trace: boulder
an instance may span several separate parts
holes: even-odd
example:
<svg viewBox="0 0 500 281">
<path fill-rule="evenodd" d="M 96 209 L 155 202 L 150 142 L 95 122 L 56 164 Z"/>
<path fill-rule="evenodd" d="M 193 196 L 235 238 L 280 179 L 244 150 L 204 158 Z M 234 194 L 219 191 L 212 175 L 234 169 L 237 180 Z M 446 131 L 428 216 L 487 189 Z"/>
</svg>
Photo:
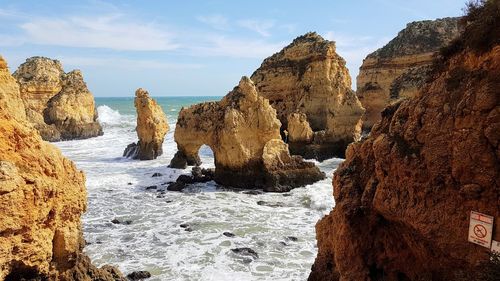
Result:
<svg viewBox="0 0 500 281">
<path fill-rule="evenodd" d="M 27 59 L 25 63 L 21 64 L 13 75 L 19 84 L 22 98 L 28 119 L 39 132 L 44 140 L 53 141 L 88 138 L 98 136 L 103 134 L 102 128 L 97 121 L 97 113 L 93 96 L 86 86 L 81 71 L 75 70 L 65 73 L 59 61 L 43 57 L 33 57 Z"/>
<path fill-rule="evenodd" d="M 459 18 L 443 18 L 443 19 L 419 21 L 407 24 L 406 28 L 400 31 L 396 37 L 383 47 L 368 55 L 363 61 L 357 80 L 357 95 L 366 111 L 363 117 L 363 130 L 368 133 L 375 123 L 381 119 L 381 112 L 388 105 L 401 99 L 414 97 L 418 91 L 423 85 L 428 77 L 435 54 L 459 35 Z"/>
<path fill-rule="evenodd" d="M 496 223 L 500 220 L 500 40 L 500 0 L 483 2 L 487 9 L 474 8 L 474 12 L 465 19 L 468 24 L 464 34 L 446 50 L 446 55 L 437 60 L 429 80 L 413 99 L 402 100 L 382 110 L 382 119 L 373 128 L 368 139 L 349 147 L 346 159 L 334 173 L 333 192 L 336 204 L 332 212 L 316 224 L 318 253 L 308 280 L 495 280 L 498 276 L 484 279 L 490 259 L 490 249 L 468 242 L 469 220 L 471 211 L 476 211 L 493 216 Z M 496 227 L 492 234 L 493 240 L 500 241 L 500 228 Z"/>
<path fill-rule="evenodd" d="M 109 267 L 97 269 L 83 252 L 84 243 L 80 218 L 86 209 L 86 191 L 84 174 L 69 160 L 63 157 L 59 150 L 43 140 L 27 119 L 24 106 L 16 80 L 11 76 L 4 60 L 0 56 L 0 207 L 0 273 L 0 280 L 86 280 L 125 280 L 118 270 Z"/>
<path fill-rule="evenodd" d="M 135 159 L 146 160 L 150 160 L 155 159 L 162 154 L 162 147 L 165 136 L 169 129 L 167 118 L 160 105 L 158 105 L 156 101 L 149 96 L 148 92 L 141 88 L 139 88 L 134 95 L 136 95 L 134 103 L 137 113 L 137 125 L 136 129 L 139 141 L 128 145 L 123 154 L 123 156 Z"/>
<path fill-rule="evenodd" d="M 359 140 L 361 131 L 361 117 L 364 111 L 355 94 L 351 89 L 351 79 L 344 60 L 336 52 L 335 43 L 324 39 L 316 33 L 308 33 L 297 38 L 289 45 L 279 52 L 264 60 L 260 67 L 252 74 L 251 79 L 254 81 L 259 94 L 268 99 L 272 107 L 276 109 L 278 118 L 282 123 L 281 131 L 288 131 L 288 141 L 292 154 L 297 154 L 305 157 L 321 160 L 335 156 L 344 156 L 346 147 L 349 143 Z"/>
<path fill-rule="evenodd" d="M 243 77 L 238 85 L 219 102 L 206 102 L 182 109 L 179 115 L 174 136 L 179 151 L 171 163 L 171 168 L 176 162 L 184 165 L 199 163 L 198 150 L 204 144 L 209 146 L 213 150 L 215 161 L 215 181 L 220 184 L 240 188 L 263 188 L 267 191 L 287 191 L 292 188 L 312 183 L 325 177 L 313 163 L 303 161 L 301 157 L 295 156 L 290 156 L 287 145 L 281 140 L 280 131 L 281 123 L 276 117 L 276 111 L 270 106 L 269 101 L 258 94 L 252 81 L 248 77 Z"/>
</svg>

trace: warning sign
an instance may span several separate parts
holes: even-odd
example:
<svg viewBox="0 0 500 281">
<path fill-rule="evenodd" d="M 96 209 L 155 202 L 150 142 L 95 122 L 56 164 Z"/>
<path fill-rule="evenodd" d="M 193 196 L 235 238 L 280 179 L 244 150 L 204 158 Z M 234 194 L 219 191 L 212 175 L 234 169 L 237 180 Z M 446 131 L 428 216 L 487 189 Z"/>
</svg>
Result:
<svg viewBox="0 0 500 281">
<path fill-rule="evenodd" d="M 493 217 L 488 215 L 473 211 L 471 211 L 470 218 L 469 230 L 468 241 L 485 247 L 490 248 L 492 237 L 493 221 Z"/>
</svg>

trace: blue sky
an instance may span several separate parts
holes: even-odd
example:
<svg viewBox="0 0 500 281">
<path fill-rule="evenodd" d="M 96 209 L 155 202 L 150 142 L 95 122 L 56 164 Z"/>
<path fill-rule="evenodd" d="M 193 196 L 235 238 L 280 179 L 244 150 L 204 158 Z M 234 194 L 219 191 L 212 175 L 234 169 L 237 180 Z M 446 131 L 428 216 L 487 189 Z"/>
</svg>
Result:
<svg viewBox="0 0 500 281">
<path fill-rule="evenodd" d="M 336 41 L 338 53 L 345 58 L 354 82 L 363 58 L 369 53 L 386 43 L 411 21 L 462 15 L 465 0 L 392 0 L 326 1 L 271 0 L 233 1 L 228 0 L 138 1 L 10 1 L 0 0 L 0 54 L 6 58 L 12 71 L 28 57 L 36 55 L 59 59 L 67 71 L 77 68 L 82 70 L 90 90 L 97 96 L 133 96 L 135 89 L 141 87 L 146 88 L 154 96 L 173 96 L 224 95 L 237 84 L 241 76 L 250 75 L 264 59 L 288 44 L 296 37 L 310 31 L 316 31 L 325 38 Z"/>
</svg>

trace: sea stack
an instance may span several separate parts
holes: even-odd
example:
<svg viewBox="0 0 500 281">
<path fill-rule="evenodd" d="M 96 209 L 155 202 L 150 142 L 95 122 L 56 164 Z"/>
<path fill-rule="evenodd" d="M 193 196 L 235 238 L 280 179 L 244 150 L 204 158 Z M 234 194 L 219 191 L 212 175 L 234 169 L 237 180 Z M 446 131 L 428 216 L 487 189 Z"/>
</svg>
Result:
<svg viewBox="0 0 500 281">
<path fill-rule="evenodd" d="M 329 41 L 324 39 L 316 33 L 308 33 L 297 38 L 289 45 L 279 52 L 264 60 L 260 67 L 252 74 L 251 79 L 255 82 L 258 92 L 269 101 L 272 107 L 276 109 L 278 118 L 281 122 L 284 140 L 288 141 L 292 153 L 306 157 L 321 160 L 337 156 L 344 156 L 347 145 L 360 139 L 361 131 L 361 117 L 364 111 L 355 94 L 351 89 L 351 79 L 345 61 L 336 52 L 335 42 Z M 309 131 L 305 136 L 296 137 L 297 129 L 307 131 L 312 130 L 312 135 Z"/>
<path fill-rule="evenodd" d="M 162 147 L 165 136 L 169 129 L 167 118 L 161 107 L 155 100 L 151 98 L 146 90 L 140 88 L 136 90 L 134 103 L 137 113 L 137 125 L 136 129 L 139 140 L 138 142 L 128 145 L 124 152 L 123 156 L 134 159 L 147 160 L 151 160 L 155 159 L 162 154 Z"/>
<path fill-rule="evenodd" d="M 59 150 L 43 140 L 27 119 L 18 84 L 9 72 L 6 62 L 0 56 L 0 217 L 0 280 L 121 280 L 125 280 L 118 270 L 109 266 L 98 269 L 90 263 L 89 258 L 82 252 L 84 245 L 80 218 L 86 209 L 86 191 L 84 174 L 69 160 L 63 157 Z"/>
<path fill-rule="evenodd" d="M 98 136 L 103 134 L 102 128 L 97 121 L 97 113 L 94 98 L 84 81 L 81 71 L 75 70 L 65 73 L 59 61 L 43 57 L 33 57 L 27 59 L 25 63 L 21 64 L 13 75 L 19 84 L 22 98 L 25 106 L 28 119 L 39 132 L 44 140 L 51 141 L 78 139 L 83 139 Z"/>
<path fill-rule="evenodd" d="M 477 8 L 464 20 L 468 25 L 460 38 L 442 52 L 442 56 L 430 73 L 429 80 L 413 98 L 400 101 L 385 108 L 380 122 L 376 123 L 367 139 L 348 148 L 346 159 L 334 173 L 333 192 L 336 204 L 332 212 L 316 225 L 318 252 L 309 280 L 495 280 L 498 276 L 498 262 L 496 276 L 486 279 L 490 254 L 489 248 L 468 242 L 469 220 L 472 210 L 494 217 L 495 222 L 500 221 L 500 87 L 500 18 L 498 1 L 486 1 L 483 8 Z M 500 241 L 500 227 L 495 227 L 492 233 L 493 240 Z"/>
<path fill-rule="evenodd" d="M 180 112 L 174 136 L 179 150 L 171 163 L 171 167 L 178 168 L 184 168 L 188 165 L 200 164 L 198 153 L 199 148 L 204 144 L 209 146 L 213 150 L 215 161 L 215 181 L 223 185 L 240 188 L 262 188 L 266 191 L 279 192 L 288 191 L 293 188 L 309 184 L 324 178 L 324 174 L 312 163 L 303 161 L 300 156 L 291 156 L 288 150 L 288 146 L 282 140 L 280 134 L 281 123 L 276 116 L 276 110 L 271 107 L 268 100 L 259 95 L 252 81 L 248 77 L 243 77 L 237 86 L 220 101 L 203 103 L 184 108 Z"/>
<path fill-rule="evenodd" d="M 413 97 L 427 80 L 435 54 L 459 35 L 459 18 L 443 18 L 443 19 L 419 21 L 406 24 L 406 28 L 400 31 L 396 37 L 383 47 L 368 55 L 363 61 L 357 80 L 357 95 L 366 111 L 363 117 L 363 130 L 368 133 L 375 123 L 381 119 L 381 113 L 386 106 L 401 99 Z"/>
</svg>

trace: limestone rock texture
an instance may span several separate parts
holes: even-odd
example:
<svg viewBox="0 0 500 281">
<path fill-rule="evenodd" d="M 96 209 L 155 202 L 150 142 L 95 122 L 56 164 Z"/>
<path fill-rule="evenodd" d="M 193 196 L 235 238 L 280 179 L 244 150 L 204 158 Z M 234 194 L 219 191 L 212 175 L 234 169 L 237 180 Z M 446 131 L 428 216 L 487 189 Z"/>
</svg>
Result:
<svg viewBox="0 0 500 281">
<path fill-rule="evenodd" d="M 496 6 L 496 18 L 492 23 L 491 18 L 480 14 L 479 18 L 487 18 L 488 22 L 468 34 L 473 37 L 484 36 L 497 43 L 486 51 L 470 48 L 467 35 L 463 35 L 459 42 L 466 42 L 449 47 L 449 54 L 438 61 L 428 81 L 413 99 L 403 100 L 389 106 L 382 111 L 382 120 L 373 127 L 369 137 L 363 141 L 349 146 L 346 159 L 334 173 L 333 192 L 336 205 L 331 213 L 318 222 L 316 226 L 318 253 L 309 280 L 478 280 L 495 280 L 479 278 L 482 269 L 479 265 L 489 261 L 489 249 L 467 241 L 470 211 L 476 211 L 494 216 L 497 226 L 493 231 L 493 240 L 500 240 L 500 142 L 500 39 L 491 35 L 500 33 L 500 1 L 488 1 Z M 474 277 L 462 279 L 456 277 L 462 272 L 471 273 Z M 481 39 L 481 47 L 488 47 L 488 43 Z"/>
<path fill-rule="evenodd" d="M 414 97 L 417 92 L 423 85 L 428 77 L 435 54 L 443 47 L 447 45 L 460 34 L 459 18 L 443 18 L 443 19 L 419 21 L 407 24 L 406 28 L 400 31 L 396 37 L 383 47 L 368 55 L 364 60 L 356 80 L 358 97 L 366 111 L 363 117 L 363 130 L 368 132 L 381 117 L 382 110 L 388 105 L 401 99 Z"/>
<path fill-rule="evenodd" d="M 308 33 L 297 38 L 289 45 L 279 52 L 264 60 L 260 67 L 252 74 L 251 79 L 255 82 L 258 92 L 269 101 L 272 107 L 276 109 L 278 118 L 282 124 L 282 131 L 287 131 L 290 136 L 295 136 L 298 123 L 293 123 L 293 128 L 289 128 L 289 118 L 297 122 L 295 114 L 299 114 L 307 119 L 302 118 L 301 125 L 306 131 L 308 126 L 313 132 L 312 137 L 303 138 L 289 138 L 289 143 L 292 154 L 298 154 L 308 158 L 315 158 L 321 160 L 335 156 L 343 156 L 346 148 L 349 143 L 359 140 L 361 131 L 361 117 L 364 111 L 356 95 L 351 89 L 351 79 L 344 60 L 336 52 L 335 43 L 324 39 L 316 33 Z"/>
<path fill-rule="evenodd" d="M 137 125 L 136 129 L 139 140 L 138 143 L 129 144 L 124 152 L 124 156 L 129 157 L 134 159 L 147 160 L 155 159 L 162 154 L 162 146 L 165 136 L 169 129 L 167 118 L 160 105 L 158 105 L 156 101 L 149 96 L 148 92 L 141 88 L 138 88 L 135 94 L 136 96 L 134 102 L 137 113 Z"/>
<path fill-rule="evenodd" d="M 170 166 L 176 168 L 184 168 L 188 165 L 196 165 L 200 163 L 198 151 L 202 145 L 207 145 L 213 150 L 215 161 L 215 181 L 220 184 L 240 188 L 262 188 L 266 191 L 287 191 L 292 188 L 309 184 L 325 177 L 313 163 L 303 161 L 300 156 L 290 156 L 287 145 L 282 141 L 280 133 L 281 122 L 276 118 L 276 110 L 271 107 L 268 100 L 259 95 L 252 81 L 248 77 L 243 77 L 237 86 L 219 102 L 208 102 L 181 109 L 176 127 L 174 137 L 178 147 L 178 152 L 172 161 Z"/>
<path fill-rule="evenodd" d="M 43 140 L 27 119 L 23 102 L 18 85 L 8 70 L 6 62 L 0 56 L 0 221 L 0 280 L 124 280 L 117 270 L 109 266 L 98 270 L 82 252 L 84 243 L 82 235 L 80 217 L 86 209 L 86 191 L 84 174 L 69 160 L 63 157 L 59 150 Z"/>
<path fill-rule="evenodd" d="M 93 96 L 84 81 L 81 71 L 75 70 L 65 73 L 59 61 L 43 57 L 33 57 L 27 59 L 25 63 L 21 64 L 13 75 L 19 83 L 22 97 L 28 118 L 35 126 L 44 140 L 53 141 L 88 138 L 98 136 L 103 134 L 102 128 L 97 121 L 97 113 Z"/>
</svg>

